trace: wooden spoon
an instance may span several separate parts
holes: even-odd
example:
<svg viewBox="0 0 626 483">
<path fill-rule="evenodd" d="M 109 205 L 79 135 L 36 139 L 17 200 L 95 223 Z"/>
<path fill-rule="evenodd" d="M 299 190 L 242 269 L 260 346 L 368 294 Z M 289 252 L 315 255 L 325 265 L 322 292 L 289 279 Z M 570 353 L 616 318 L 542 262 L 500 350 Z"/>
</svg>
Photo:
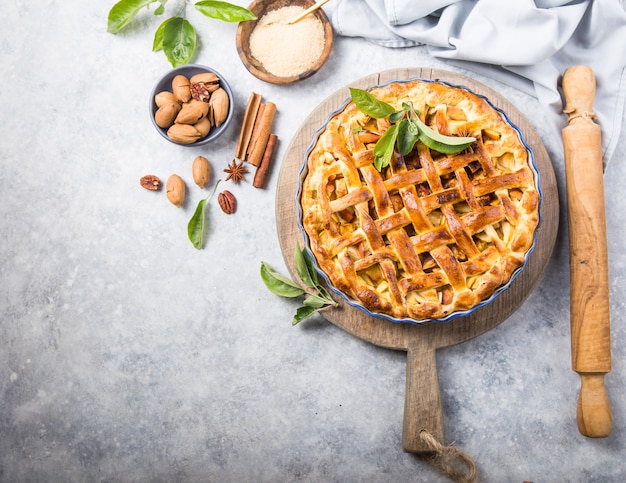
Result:
<svg viewBox="0 0 626 483">
<path fill-rule="evenodd" d="M 570 254 L 571 299 L 570 303 L 572 363 L 573 370 L 581 375 L 581 386 L 577 408 L 577 420 L 580 433 L 591 438 L 607 437 L 612 431 L 612 417 L 610 404 L 604 383 L 605 376 L 611 369 L 608 258 L 606 230 L 600 126 L 594 122 L 594 116 L 592 111 L 596 85 L 593 71 L 588 66 L 575 66 L 567 69 L 563 75 L 562 84 L 566 105 L 564 112 L 569 115 L 568 125 L 562 131 L 565 158 Z"/>
<path fill-rule="evenodd" d="M 320 0 L 315 4 L 296 17 L 290 21 L 289 20 L 289 24 L 293 24 L 299 21 L 309 14 L 319 9 L 320 8 L 330 0 Z"/>
</svg>

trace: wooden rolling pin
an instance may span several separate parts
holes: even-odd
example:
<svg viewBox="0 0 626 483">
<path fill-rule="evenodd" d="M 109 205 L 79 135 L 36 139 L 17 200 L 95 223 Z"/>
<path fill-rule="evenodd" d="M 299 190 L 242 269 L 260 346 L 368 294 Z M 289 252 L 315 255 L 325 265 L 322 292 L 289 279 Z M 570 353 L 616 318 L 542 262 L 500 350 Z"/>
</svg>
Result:
<svg viewBox="0 0 626 483">
<path fill-rule="evenodd" d="M 567 69 L 563 75 L 562 86 L 566 104 L 564 112 L 569 115 L 568 124 L 562 131 L 565 159 L 570 255 L 571 299 L 570 303 L 572 368 L 581 375 L 581 385 L 577 407 L 577 422 L 580 433 L 588 437 L 597 438 L 610 436 L 612 428 L 612 417 L 610 404 L 604 383 L 605 375 L 611 371 L 610 320 L 608 264 L 600 126 L 594 122 L 593 105 L 596 85 L 593 70 L 586 66 L 574 66 Z"/>
</svg>

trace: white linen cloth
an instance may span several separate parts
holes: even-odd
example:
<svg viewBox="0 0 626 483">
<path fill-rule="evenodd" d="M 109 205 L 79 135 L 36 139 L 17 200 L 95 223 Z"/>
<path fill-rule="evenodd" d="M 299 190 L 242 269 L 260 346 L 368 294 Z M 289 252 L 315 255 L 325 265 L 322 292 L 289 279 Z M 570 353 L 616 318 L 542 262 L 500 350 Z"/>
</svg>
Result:
<svg viewBox="0 0 626 483">
<path fill-rule="evenodd" d="M 336 0 L 325 7 L 336 34 L 343 36 L 362 37 L 380 45 L 394 48 L 426 45 L 431 55 L 441 58 L 518 88 L 536 97 L 547 109 L 556 135 L 560 137 L 561 129 L 568 123 L 564 112 L 560 83 L 563 72 L 571 65 L 587 65 L 593 69 L 596 79 L 596 92 L 594 112 L 602 129 L 603 162 L 606 166 L 616 147 L 623 120 L 626 94 L 626 0 L 348 0 Z"/>
</svg>

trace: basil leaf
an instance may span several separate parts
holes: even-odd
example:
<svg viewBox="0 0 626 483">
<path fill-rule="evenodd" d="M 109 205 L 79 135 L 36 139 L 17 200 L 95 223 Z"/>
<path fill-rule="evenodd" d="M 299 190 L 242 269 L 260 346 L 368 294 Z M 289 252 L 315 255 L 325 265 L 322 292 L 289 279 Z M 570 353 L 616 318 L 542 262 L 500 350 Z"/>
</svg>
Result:
<svg viewBox="0 0 626 483">
<path fill-rule="evenodd" d="M 156 16 L 161 15 L 164 13 L 165 9 L 164 5 L 162 3 L 156 10 L 155 8 L 154 15 Z"/>
<path fill-rule="evenodd" d="M 205 16 L 229 22 L 240 22 L 248 20 L 256 20 L 257 18 L 255 14 L 248 9 L 222 1 L 203 0 L 195 3 L 195 8 Z"/>
<path fill-rule="evenodd" d="M 175 17 L 172 17 L 162 22 L 159 26 L 155 32 L 153 43 L 153 48 L 151 49 L 155 52 L 163 49 L 163 38 L 165 26 Z"/>
<path fill-rule="evenodd" d="M 163 50 L 171 64 L 175 67 L 185 64 L 189 62 L 195 50 L 196 44 L 196 33 L 194 28 L 186 19 L 179 17 L 174 17 L 164 26 L 163 33 Z"/>
<path fill-rule="evenodd" d="M 367 91 L 355 88 L 349 88 L 352 99 L 359 110 L 373 118 L 380 119 L 391 115 L 396 110 L 390 105 L 377 99 Z"/>
<path fill-rule="evenodd" d="M 108 17 L 107 31 L 111 33 L 117 33 L 123 28 L 136 16 L 140 9 L 158 0 L 121 0 L 114 5 L 109 12 Z"/>
<path fill-rule="evenodd" d="M 274 294 L 284 297 L 297 297 L 306 294 L 304 290 L 293 282 L 272 269 L 266 262 L 262 262 L 260 272 L 261 277 L 267 288 Z"/>
<path fill-rule="evenodd" d="M 413 149 L 415 144 L 419 138 L 419 130 L 416 124 L 412 121 L 404 119 L 398 125 L 398 133 L 397 142 L 398 152 L 404 156 L 410 153 Z"/>
<path fill-rule="evenodd" d="M 194 213 L 188 224 L 188 238 L 196 249 L 201 249 L 203 245 L 205 226 L 205 215 L 207 199 L 202 199 L 198 204 Z"/>
<path fill-rule="evenodd" d="M 308 306 L 304 306 L 298 308 L 292 322 L 293 327 L 300 322 L 313 315 L 317 310 L 316 308 Z"/>
<path fill-rule="evenodd" d="M 398 133 L 398 125 L 394 124 L 385 131 L 374 147 L 375 165 L 376 169 L 380 171 L 383 168 L 389 165 L 394 149 Z"/>
<path fill-rule="evenodd" d="M 446 154 L 455 154 L 464 150 L 472 144 L 477 139 L 473 137 L 468 137 L 448 136 L 441 134 L 427 126 L 418 118 L 413 120 L 419 128 L 420 131 L 419 138 L 423 143 L 431 149 Z"/>
<path fill-rule="evenodd" d="M 308 256 L 308 254 L 297 243 L 294 252 L 294 259 L 297 272 L 300 278 L 309 288 L 317 288 L 317 275 L 311 261 Z"/>
</svg>

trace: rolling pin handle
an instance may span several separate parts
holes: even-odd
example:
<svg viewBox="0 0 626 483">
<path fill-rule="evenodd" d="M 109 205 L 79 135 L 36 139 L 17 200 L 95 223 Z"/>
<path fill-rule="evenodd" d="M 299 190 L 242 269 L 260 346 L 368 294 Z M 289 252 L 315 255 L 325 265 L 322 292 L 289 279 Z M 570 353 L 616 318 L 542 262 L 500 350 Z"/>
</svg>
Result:
<svg viewBox="0 0 626 483">
<path fill-rule="evenodd" d="M 602 438 L 607 437 L 611 434 L 612 428 L 612 416 L 609 399 L 607 393 L 604 383 L 605 373 L 581 373 L 581 386 L 577 408 L 577 419 L 579 432 L 583 435 L 592 438 Z"/>
<path fill-rule="evenodd" d="M 562 80 L 562 87 L 565 99 L 565 107 L 563 112 L 568 115 L 568 123 L 582 118 L 588 121 L 592 121 L 597 117 L 593 113 L 593 105 L 596 88 L 596 83 L 594 74 L 591 68 L 587 66 L 580 65 L 571 67 L 566 70 Z"/>
</svg>

